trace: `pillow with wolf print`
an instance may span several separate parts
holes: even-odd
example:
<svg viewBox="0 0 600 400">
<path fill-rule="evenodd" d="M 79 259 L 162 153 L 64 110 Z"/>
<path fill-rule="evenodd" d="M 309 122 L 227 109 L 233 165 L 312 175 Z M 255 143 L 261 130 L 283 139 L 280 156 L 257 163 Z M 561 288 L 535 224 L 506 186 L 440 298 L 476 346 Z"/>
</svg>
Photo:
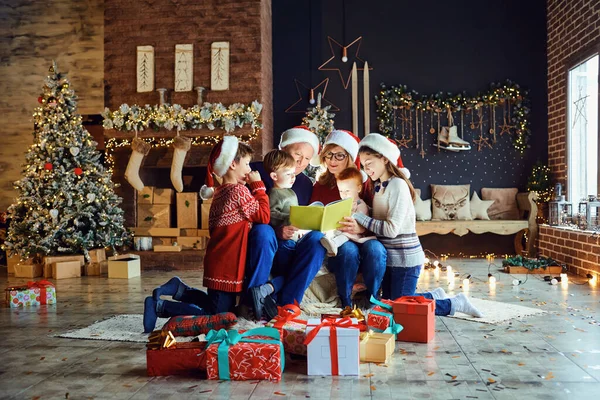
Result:
<svg viewBox="0 0 600 400">
<path fill-rule="evenodd" d="M 435 185 L 431 184 L 432 198 L 432 220 L 472 220 L 470 208 L 470 185 Z"/>
</svg>

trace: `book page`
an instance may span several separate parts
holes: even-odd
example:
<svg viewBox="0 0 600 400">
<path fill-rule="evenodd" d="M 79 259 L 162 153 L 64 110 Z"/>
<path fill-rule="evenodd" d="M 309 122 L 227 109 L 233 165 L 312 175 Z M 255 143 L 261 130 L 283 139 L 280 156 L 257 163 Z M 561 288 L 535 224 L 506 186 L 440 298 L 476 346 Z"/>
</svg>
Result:
<svg viewBox="0 0 600 400">
<path fill-rule="evenodd" d="M 339 223 L 344 217 L 351 216 L 352 204 L 353 200 L 349 198 L 347 199 L 338 201 L 330 203 L 325 207 L 324 211 L 323 220 L 320 229 L 323 232 L 336 229 L 340 227 Z"/>
</svg>

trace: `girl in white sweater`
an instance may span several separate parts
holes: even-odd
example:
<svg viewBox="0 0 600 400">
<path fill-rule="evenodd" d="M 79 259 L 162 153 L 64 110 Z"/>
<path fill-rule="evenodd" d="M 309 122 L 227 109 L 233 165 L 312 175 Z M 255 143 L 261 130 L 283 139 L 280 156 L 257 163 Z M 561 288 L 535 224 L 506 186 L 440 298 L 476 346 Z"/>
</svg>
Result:
<svg viewBox="0 0 600 400">
<path fill-rule="evenodd" d="M 372 216 L 355 213 L 343 223 L 345 232 L 360 233 L 366 229 L 374 233 L 387 250 L 387 259 L 386 270 L 381 287 L 383 298 L 396 299 L 402 296 L 411 296 L 415 294 L 417 283 L 424 261 L 424 253 L 416 232 L 416 221 L 414 205 L 415 191 L 409 179 L 410 172 L 403 166 L 399 149 L 395 142 L 379 134 L 371 133 L 361 141 L 359 151 L 361 163 L 366 173 L 374 184 L 374 193 Z M 463 293 L 448 299 L 443 288 L 438 288 L 431 292 L 416 294 L 431 299 L 436 299 L 436 315 L 452 315 L 457 311 L 481 318 L 481 314 Z"/>
</svg>

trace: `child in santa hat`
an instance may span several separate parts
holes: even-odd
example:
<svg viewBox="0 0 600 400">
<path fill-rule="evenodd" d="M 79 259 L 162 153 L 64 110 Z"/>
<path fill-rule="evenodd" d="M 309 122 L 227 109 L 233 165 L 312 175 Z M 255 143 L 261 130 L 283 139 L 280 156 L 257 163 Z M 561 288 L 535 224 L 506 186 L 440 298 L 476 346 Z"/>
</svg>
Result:
<svg viewBox="0 0 600 400">
<path fill-rule="evenodd" d="M 270 219 L 269 201 L 264 184 L 261 180 L 258 172 L 250 170 L 250 162 L 253 152 L 250 146 L 241 142 L 234 136 L 224 136 L 223 140 L 213 147 L 209 158 L 206 181 L 200 192 L 200 196 L 205 200 L 212 198 L 209 216 L 209 228 L 210 236 L 204 260 L 204 276 L 203 283 L 208 289 L 208 296 L 214 313 L 231 311 L 235 305 L 236 298 L 243 288 L 248 241 L 248 235 L 253 223 L 267 224 Z M 222 184 L 214 189 L 213 175 L 222 178 Z"/>
<path fill-rule="evenodd" d="M 410 172 L 404 167 L 397 144 L 392 140 L 373 132 L 360 141 L 359 153 L 364 170 L 374 184 L 374 193 L 372 216 L 356 213 L 346 219 L 341 230 L 351 233 L 359 233 L 365 229 L 374 232 L 379 240 L 387 249 L 386 271 L 382 283 L 382 293 L 384 298 L 391 299 L 415 295 L 416 286 L 424 261 L 424 253 L 416 232 L 416 218 L 414 206 L 415 192 L 410 180 Z M 436 300 L 435 315 L 453 315 L 456 311 L 479 317 L 483 316 L 470 302 L 463 293 L 448 299 L 442 287 L 433 291 L 416 295 Z"/>
</svg>

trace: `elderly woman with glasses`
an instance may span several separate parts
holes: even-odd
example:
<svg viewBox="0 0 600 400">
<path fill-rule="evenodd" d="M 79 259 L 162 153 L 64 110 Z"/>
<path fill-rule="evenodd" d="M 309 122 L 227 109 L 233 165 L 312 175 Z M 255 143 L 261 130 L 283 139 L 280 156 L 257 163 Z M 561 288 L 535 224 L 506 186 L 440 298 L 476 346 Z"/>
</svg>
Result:
<svg viewBox="0 0 600 400">
<path fill-rule="evenodd" d="M 371 295 L 378 297 L 381 284 L 385 272 L 387 252 L 385 248 L 378 240 L 370 240 L 363 243 L 346 242 L 339 248 L 337 256 L 328 258 L 328 269 L 335 274 L 338 293 L 343 307 L 352 305 L 351 295 L 358 272 L 362 273 L 366 291 L 363 301 L 359 306 L 365 308 L 369 306 L 368 300 Z M 319 178 L 312 191 L 311 202 L 319 201 L 325 204 L 341 199 L 336 183 L 337 176 L 346 168 L 360 168 L 358 153 L 360 139 L 351 132 L 343 130 L 335 130 L 327 137 L 320 155 L 321 164 L 325 166 L 326 170 Z M 362 199 L 371 204 L 372 194 L 364 189 Z"/>
</svg>

